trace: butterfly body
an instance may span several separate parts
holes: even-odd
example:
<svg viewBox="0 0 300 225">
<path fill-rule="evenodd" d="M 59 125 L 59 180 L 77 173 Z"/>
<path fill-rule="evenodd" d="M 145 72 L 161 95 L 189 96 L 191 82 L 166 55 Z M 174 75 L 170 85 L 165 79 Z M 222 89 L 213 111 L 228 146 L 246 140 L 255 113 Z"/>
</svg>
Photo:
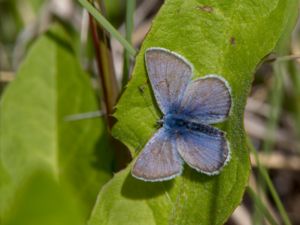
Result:
<svg viewBox="0 0 300 225">
<path fill-rule="evenodd" d="M 212 126 L 211 124 L 222 122 L 229 116 L 232 104 L 231 99 L 230 88 L 226 80 L 217 75 L 209 75 L 202 78 L 191 80 L 193 73 L 193 67 L 185 58 L 178 54 L 162 48 L 150 48 L 146 50 L 145 58 L 148 75 L 157 103 L 164 116 L 158 123 L 162 126 L 158 130 L 148 142 L 138 157 L 134 164 L 132 171 L 132 175 L 137 178 L 146 181 L 162 181 L 171 179 L 181 174 L 184 162 L 194 169 L 202 173 L 209 175 L 217 175 L 230 159 L 230 148 L 224 132 Z"/>
<path fill-rule="evenodd" d="M 181 134 L 183 134 L 188 131 L 191 131 L 203 133 L 213 136 L 222 136 L 225 134 L 224 133 L 213 127 L 206 124 L 198 123 L 186 120 L 186 119 L 177 115 L 171 114 L 167 114 L 167 115 L 163 117 L 162 124 L 164 128 L 170 131 L 170 133 Z"/>
</svg>

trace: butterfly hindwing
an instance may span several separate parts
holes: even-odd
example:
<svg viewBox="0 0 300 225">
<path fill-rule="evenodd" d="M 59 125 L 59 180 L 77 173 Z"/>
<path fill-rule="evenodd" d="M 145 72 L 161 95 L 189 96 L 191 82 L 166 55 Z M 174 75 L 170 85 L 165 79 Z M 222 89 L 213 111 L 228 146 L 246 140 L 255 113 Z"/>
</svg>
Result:
<svg viewBox="0 0 300 225">
<path fill-rule="evenodd" d="M 166 114 L 178 106 L 183 96 L 189 82 L 192 76 L 192 66 L 182 57 L 172 52 L 165 49 L 159 48 L 148 48 L 145 54 L 145 58 L 148 75 L 155 97 L 160 108 L 163 113 Z"/>
<path fill-rule="evenodd" d="M 217 129 L 207 125 L 203 125 L 206 126 L 205 131 L 200 132 L 200 131 L 187 130 L 178 135 L 176 141 L 178 150 L 180 155 L 187 164 L 198 171 L 206 174 L 211 175 L 217 174 L 226 163 L 229 159 L 230 155 L 230 151 L 228 143 L 225 138 L 223 132 Z"/>
<path fill-rule="evenodd" d="M 176 148 L 175 140 L 168 132 L 165 128 L 160 128 L 154 135 L 146 145 L 143 150 L 138 157 L 133 167 L 132 171 L 132 175 L 137 178 L 147 181 L 157 181 L 168 180 L 180 174 L 182 170 L 182 161 Z"/>
</svg>

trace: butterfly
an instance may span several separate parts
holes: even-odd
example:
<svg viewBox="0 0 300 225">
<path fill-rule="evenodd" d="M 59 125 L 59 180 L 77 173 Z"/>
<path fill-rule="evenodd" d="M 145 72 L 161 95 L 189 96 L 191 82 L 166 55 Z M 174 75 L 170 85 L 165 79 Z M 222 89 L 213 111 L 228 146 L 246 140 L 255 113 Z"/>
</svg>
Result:
<svg viewBox="0 0 300 225">
<path fill-rule="evenodd" d="M 208 75 L 204 77 L 192 80 L 193 72 L 193 67 L 183 56 L 164 48 L 153 47 L 147 49 L 145 55 L 146 68 L 155 98 L 160 109 L 163 114 L 163 118 L 159 122 L 161 126 L 145 146 L 137 158 L 131 171 L 132 175 L 136 178 L 146 181 L 160 181 L 169 180 L 182 173 L 184 161 L 194 169 L 208 175 L 217 175 L 230 159 L 230 148 L 224 132 L 210 125 L 221 122 L 228 118 L 230 113 L 232 104 L 230 87 L 225 79 L 217 75 Z"/>
</svg>

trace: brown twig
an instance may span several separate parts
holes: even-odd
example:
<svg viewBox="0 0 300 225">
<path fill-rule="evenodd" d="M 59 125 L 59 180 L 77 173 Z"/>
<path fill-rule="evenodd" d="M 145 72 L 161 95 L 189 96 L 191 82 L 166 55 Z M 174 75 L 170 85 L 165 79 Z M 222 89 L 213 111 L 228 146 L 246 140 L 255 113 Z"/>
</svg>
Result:
<svg viewBox="0 0 300 225">
<path fill-rule="evenodd" d="M 110 39 L 109 34 L 98 24 L 96 22 L 93 17 L 89 15 L 90 26 L 92 34 L 92 36 L 95 52 L 97 66 L 100 83 L 104 100 L 105 109 L 106 113 L 105 116 L 109 130 L 111 130 L 115 122 L 114 118 L 112 116 L 114 109 L 119 93 L 115 72 L 113 64 L 113 60 L 111 52 Z M 111 143 L 114 148 L 115 158 L 115 170 L 118 171 L 125 167 L 131 159 L 129 152 L 122 143 L 112 137 L 111 138 Z M 104 7 L 101 1 L 99 0 L 98 4 L 101 12 L 104 13 Z"/>
<path fill-rule="evenodd" d="M 111 129 L 113 125 L 113 121 L 111 116 L 113 112 L 113 108 L 116 102 L 118 94 L 118 90 L 114 70 L 112 63 L 112 57 L 110 53 L 110 46 L 108 36 L 108 34 L 98 25 L 90 14 L 90 24 L 95 52 L 96 57 L 96 61 L 100 83 L 102 90 L 105 106 L 106 115 L 106 119 L 108 123 L 109 129 Z"/>
</svg>

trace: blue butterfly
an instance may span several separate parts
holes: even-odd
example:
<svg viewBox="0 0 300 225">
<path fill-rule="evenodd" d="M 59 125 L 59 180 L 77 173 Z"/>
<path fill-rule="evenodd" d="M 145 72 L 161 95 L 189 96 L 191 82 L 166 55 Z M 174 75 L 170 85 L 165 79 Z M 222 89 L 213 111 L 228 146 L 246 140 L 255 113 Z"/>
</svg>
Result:
<svg viewBox="0 0 300 225">
<path fill-rule="evenodd" d="M 150 48 L 146 50 L 145 59 L 148 76 L 158 105 L 164 116 L 160 121 L 162 126 L 154 135 L 146 145 L 136 160 L 132 169 L 132 175 L 137 178 L 146 181 L 162 181 L 171 179 L 178 175 L 180 175 L 183 169 L 183 161 L 196 170 L 208 175 L 213 175 L 218 174 L 223 167 L 230 159 L 230 148 L 224 132 L 214 127 L 209 125 L 223 121 L 229 116 L 232 104 L 231 99 L 231 90 L 226 80 L 216 75 L 208 75 L 202 78 L 191 80 L 193 73 L 193 69 L 191 65 L 185 58 L 178 54 L 162 48 Z"/>
</svg>

